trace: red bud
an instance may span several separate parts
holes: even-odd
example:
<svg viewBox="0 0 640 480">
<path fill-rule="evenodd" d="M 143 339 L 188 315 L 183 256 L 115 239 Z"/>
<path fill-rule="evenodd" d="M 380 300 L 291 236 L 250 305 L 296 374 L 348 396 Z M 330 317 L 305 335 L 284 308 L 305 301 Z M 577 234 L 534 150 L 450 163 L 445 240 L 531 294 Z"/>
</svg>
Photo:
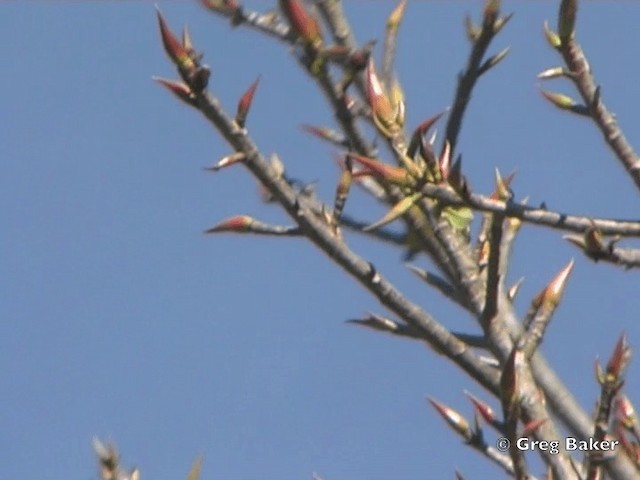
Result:
<svg viewBox="0 0 640 480">
<path fill-rule="evenodd" d="M 309 45 L 318 46 L 322 44 L 322 35 L 319 24 L 316 18 L 309 13 L 301 0 L 279 0 L 280 7 L 283 14 L 287 19 L 291 27 L 302 40 Z"/>
<path fill-rule="evenodd" d="M 257 88 L 260 80 L 259 76 L 251 85 L 243 95 L 238 103 L 236 116 L 235 120 L 237 124 L 240 128 L 244 128 L 246 119 L 249 111 Z"/>
<path fill-rule="evenodd" d="M 205 233 L 232 232 L 242 233 L 250 230 L 251 226 L 255 220 L 251 217 L 246 215 L 239 215 L 237 216 L 231 217 L 217 224 L 213 227 L 205 231 Z"/>
<path fill-rule="evenodd" d="M 163 45 L 167 54 L 179 69 L 185 72 L 190 72 L 195 70 L 196 66 L 189 54 L 180 41 L 175 36 L 168 27 L 160 11 L 157 10 L 158 19 Z"/>
</svg>

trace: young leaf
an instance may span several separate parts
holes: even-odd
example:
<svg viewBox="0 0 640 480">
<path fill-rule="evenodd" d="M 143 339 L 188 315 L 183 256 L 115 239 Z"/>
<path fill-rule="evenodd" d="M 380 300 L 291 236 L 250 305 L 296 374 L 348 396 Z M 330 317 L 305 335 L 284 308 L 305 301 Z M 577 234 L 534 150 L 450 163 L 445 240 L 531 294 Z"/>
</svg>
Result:
<svg viewBox="0 0 640 480">
<path fill-rule="evenodd" d="M 473 210 L 467 207 L 456 207 L 446 206 L 442 212 L 442 217 L 457 231 L 466 234 L 468 231 L 473 218 Z"/>
</svg>

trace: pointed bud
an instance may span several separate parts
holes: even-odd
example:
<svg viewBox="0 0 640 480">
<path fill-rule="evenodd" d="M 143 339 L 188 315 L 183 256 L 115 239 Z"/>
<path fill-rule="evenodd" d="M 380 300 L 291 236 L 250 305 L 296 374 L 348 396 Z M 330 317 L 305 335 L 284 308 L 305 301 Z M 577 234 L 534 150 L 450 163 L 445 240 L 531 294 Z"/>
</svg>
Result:
<svg viewBox="0 0 640 480">
<path fill-rule="evenodd" d="M 195 51 L 188 27 L 185 25 L 183 29 L 182 36 L 182 43 L 183 47 L 187 53 L 194 63 L 198 64 L 202 58 L 202 55 Z"/>
<path fill-rule="evenodd" d="M 572 259 L 547 285 L 532 301 L 532 305 L 537 308 L 544 307 L 555 308 L 560 301 L 568 280 L 570 274 L 574 266 L 574 260 Z"/>
<path fill-rule="evenodd" d="M 524 280 L 524 277 L 520 277 L 508 290 L 507 293 L 507 297 L 511 303 L 512 302 L 513 302 Z"/>
<path fill-rule="evenodd" d="M 246 154 L 243 152 L 234 152 L 234 153 L 224 157 L 217 163 L 209 167 L 205 167 L 205 170 L 213 171 L 217 171 L 221 169 L 242 161 L 246 159 Z"/>
<path fill-rule="evenodd" d="M 467 420 L 456 411 L 441 403 L 429 397 L 428 400 L 440 415 L 444 418 L 451 428 L 466 439 L 469 439 L 474 435 Z"/>
<path fill-rule="evenodd" d="M 433 183 L 436 181 L 434 174 L 438 169 L 437 167 L 438 161 L 436 157 L 435 152 L 433 146 L 435 144 L 428 140 L 423 135 L 420 139 L 418 148 L 419 156 L 418 155 L 419 160 L 427 166 L 426 173 L 427 173 L 426 178 L 428 182 Z"/>
<path fill-rule="evenodd" d="M 627 342 L 626 335 L 622 333 L 617 343 L 606 367 L 607 377 L 612 377 L 616 381 L 620 381 L 624 370 L 629 362 L 631 354 L 631 349 Z"/>
<path fill-rule="evenodd" d="M 557 107 L 561 109 L 569 111 L 572 113 L 582 116 L 590 116 L 589 108 L 582 104 L 579 104 L 574 100 L 570 97 L 566 95 L 554 92 L 549 92 L 540 90 L 543 96 Z"/>
<path fill-rule="evenodd" d="M 203 459 L 202 456 L 198 456 L 194 461 L 190 468 L 190 469 L 187 476 L 187 480 L 199 480 L 202 466 Z"/>
<path fill-rule="evenodd" d="M 305 124 L 301 125 L 301 129 L 310 134 L 315 136 L 319 138 L 330 142 L 338 146 L 343 147 L 348 147 L 349 143 L 346 137 L 336 131 L 329 128 L 323 127 L 319 127 Z"/>
<path fill-rule="evenodd" d="M 493 27 L 498 17 L 501 5 L 500 0 L 486 0 L 483 11 L 483 27 L 486 28 Z"/>
<path fill-rule="evenodd" d="M 185 25 L 183 29 L 182 36 L 182 44 L 184 48 L 187 52 L 192 51 L 194 50 L 192 41 L 189 30 L 187 25 Z"/>
<path fill-rule="evenodd" d="M 496 54 L 490 57 L 479 67 L 478 71 L 478 75 L 482 75 L 502 61 L 508 54 L 510 50 L 510 47 L 506 47 Z"/>
<path fill-rule="evenodd" d="M 561 0 L 558 22 L 558 33 L 561 40 L 564 44 L 568 40 L 573 38 L 575 34 L 575 26 L 577 11 L 577 0 Z"/>
<path fill-rule="evenodd" d="M 196 106 L 195 96 L 188 86 L 182 82 L 178 82 L 155 76 L 151 78 L 169 90 L 173 94 L 181 100 L 191 106 Z"/>
<path fill-rule="evenodd" d="M 547 41 L 552 48 L 556 49 L 560 47 L 562 43 L 558 34 L 551 30 L 549 26 L 547 20 L 544 23 L 544 31 L 545 37 Z"/>
<path fill-rule="evenodd" d="M 238 103 L 236 116 L 235 119 L 236 123 L 240 128 L 244 128 L 247 116 L 249 111 L 257 88 L 260 80 L 259 76 L 251 85 L 242 96 Z"/>
<path fill-rule="evenodd" d="M 393 333 L 397 331 L 399 327 L 397 323 L 385 317 L 371 313 L 364 319 L 353 319 L 347 320 L 347 323 L 352 323 L 354 324 L 368 327 L 378 331 L 382 331 L 388 333 Z"/>
<path fill-rule="evenodd" d="M 475 409 L 487 423 L 491 425 L 495 425 L 498 421 L 498 419 L 493 409 L 486 403 L 482 401 L 470 393 L 468 392 L 464 392 L 471 401 Z"/>
<path fill-rule="evenodd" d="M 387 26 L 388 30 L 397 30 L 404 15 L 406 7 L 407 1 L 405 0 L 401 0 L 391 13 L 388 18 L 387 22 Z"/>
<path fill-rule="evenodd" d="M 409 145 L 407 149 L 407 156 L 413 158 L 417 152 L 422 140 L 432 126 L 443 116 L 446 111 L 444 111 L 429 118 L 422 122 L 415 130 L 412 135 Z"/>
<path fill-rule="evenodd" d="M 626 429 L 636 434 L 640 431 L 636 414 L 633 406 L 628 397 L 624 394 L 620 394 L 616 399 L 615 404 L 615 413 L 616 417 Z"/>
<path fill-rule="evenodd" d="M 157 14 L 162 40 L 166 52 L 175 65 L 183 72 L 192 72 L 196 70 L 196 65 L 180 41 L 175 36 L 168 27 L 159 9 L 158 8 Z"/>
<path fill-rule="evenodd" d="M 416 192 L 404 198 L 397 203 L 378 221 L 364 228 L 363 231 L 367 232 L 368 231 L 374 230 L 391 222 L 397 219 L 406 213 L 417 201 L 423 197 L 422 192 Z"/>
<path fill-rule="evenodd" d="M 465 29 L 468 39 L 471 43 L 475 43 L 481 34 L 481 30 L 478 26 L 474 24 L 472 19 L 469 15 L 465 15 Z"/>
<path fill-rule="evenodd" d="M 515 172 L 513 172 L 505 178 L 503 178 L 499 170 L 496 167 L 495 172 L 495 178 L 496 188 L 489 198 L 496 200 L 505 201 L 510 200 L 513 196 L 510 186 L 515 176 Z"/>
<path fill-rule="evenodd" d="M 520 393 L 519 378 L 519 369 L 523 366 L 525 361 L 524 352 L 515 346 L 506 361 L 500 378 L 501 396 L 505 413 L 506 419 L 513 419 L 518 405 Z"/>
<path fill-rule="evenodd" d="M 353 160 L 367 168 L 377 177 L 390 183 L 402 186 L 411 186 L 415 184 L 415 179 L 412 178 L 405 169 L 383 163 L 379 161 L 350 152 L 347 155 Z"/>
<path fill-rule="evenodd" d="M 451 169 L 449 173 L 448 181 L 450 186 L 454 189 L 454 191 L 464 198 L 470 194 L 470 189 L 466 179 L 462 173 L 461 166 L 462 162 L 462 158 L 461 154 L 459 154 Z"/>
<path fill-rule="evenodd" d="M 568 96 L 560 93 L 540 90 L 541 94 L 550 102 L 557 107 L 564 110 L 568 110 L 579 114 L 579 110 L 584 107 L 578 104 L 575 100 Z"/>
<path fill-rule="evenodd" d="M 556 67 L 550 68 L 539 73 L 537 76 L 538 79 L 551 79 L 566 76 L 566 71 L 564 67 Z"/>
<path fill-rule="evenodd" d="M 392 105 L 376 73 L 374 63 L 372 58 L 370 58 L 365 77 L 366 79 L 366 95 L 372 114 L 374 122 L 380 131 L 385 137 L 390 138 L 397 132 L 397 126 L 395 122 L 397 116 L 397 112 Z"/>
<path fill-rule="evenodd" d="M 438 160 L 438 166 L 439 172 L 443 181 L 447 181 L 448 180 L 451 167 L 451 146 L 448 140 L 446 140 L 441 154 Z"/>
<path fill-rule="evenodd" d="M 390 101 L 395 113 L 394 117 L 394 121 L 397 126 L 402 127 L 404 126 L 405 118 L 405 111 L 404 92 L 398 80 L 394 77 L 391 88 L 390 95 Z"/>
<path fill-rule="evenodd" d="M 249 231 L 256 219 L 246 215 L 238 215 L 226 219 L 207 230 L 203 233 L 211 234 L 212 233 L 226 232 L 245 233 Z"/>
<path fill-rule="evenodd" d="M 465 480 L 465 479 L 461 472 L 456 469 L 454 472 L 455 474 L 456 480 Z"/>
<path fill-rule="evenodd" d="M 119 455 L 114 445 L 104 443 L 95 436 L 92 440 L 92 446 L 97 457 L 104 469 L 111 472 L 117 469 L 119 460 Z"/>
<path fill-rule="evenodd" d="M 318 20 L 306 8 L 302 0 L 279 0 L 280 9 L 287 20 L 292 29 L 301 40 L 306 44 L 317 48 L 322 45 L 322 34 Z"/>
<path fill-rule="evenodd" d="M 513 12 L 502 17 L 500 17 L 494 22 L 493 31 L 494 35 L 498 34 L 510 20 L 513 16 Z"/>
</svg>

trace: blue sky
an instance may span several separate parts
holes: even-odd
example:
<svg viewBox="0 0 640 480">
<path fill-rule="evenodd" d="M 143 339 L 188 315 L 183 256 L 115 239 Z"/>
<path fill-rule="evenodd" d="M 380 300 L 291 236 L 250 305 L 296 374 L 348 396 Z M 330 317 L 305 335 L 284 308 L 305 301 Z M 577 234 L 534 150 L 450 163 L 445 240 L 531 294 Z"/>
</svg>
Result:
<svg viewBox="0 0 640 480">
<path fill-rule="evenodd" d="M 175 76 L 160 44 L 153 3 L 144 1 L 39 2 L 15 1 L 0 5 L 2 120 L 0 131 L 1 268 L 0 377 L 0 458 L 6 478 L 97 479 L 90 441 L 94 435 L 117 442 L 126 465 L 139 465 L 144 479 L 183 479 L 196 454 L 205 455 L 203 479 L 301 479 L 317 472 L 326 480 L 453 478 L 454 467 L 474 479 L 500 474 L 482 458 L 466 450 L 424 400 L 429 394 L 470 416 L 464 388 L 488 400 L 481 389 L 423 346 L 347 326 L 343 321 L 370 311 L 386 313 L 357 285 L 304 240 L 202 235 L 202 231 L 227 216 L 244 213 L 272 222 L 288 222 L 283 213 L 260 202 L 254 180 L 240 167 L 213 174 L 201 170 L 230 151 L 208 124 L 152 82 L 151 75 Z M 536 73 L 559 63 L 541 35 L 544 18 L 554 23 L 558 2 L 505 2 L 504 10 L 517 13 L 493 45 L 493 52 L 511 44 L 511 55 L 482 81 L 474 95 L 459 145 L 472 188 L 489 192 L 495 168 L 519 171 L 514 186 L 516 196 L 570 213 L 637 219 L 638 195 L 590 122 L 557 112 L 540 98 Z M 263 75 L 248 122 L 249 131 L 264 152 L 278 151 L 292 176 L 318 181 L 318 193 L 329 201 L 338 175 L 328 147 L 300 131 L 299 124 L 333 125 L 330 111 L 307 78 L 294 66 L 286 47 L 239 28 L 235 30 L 191 1 L 158 2 L 174 30 L 188 22 L 196 45 L 212 68 L 211 89 L 229 109 L 258 74 Z M 532 296 L 573 256 L 578 260 L 565 296 L 542 348 L 586 408 L 591 408 L 598 393 L 591 367 L 596 355 L 607 357 L 621 331 L 627 331 L 632 346 L 639 342 L 637 274 L 587 261 L 555 232 L 525 226 L 517 242 L 509 278 L 526 277 L 516 306 L 524 313 Z M 397 71 L 406 91 L 409 126 L 449 106 L 456 78 L 469 50 L 462 26 L 463 13 L 479 14 L 480 2 L 410 2 L 401 32 Z M 577 31 L 607 101 L 632 143 L 639 144 L 637 102 L 638 3 L 584 2 Z M 349 235 L 348 241 L 424 308 L 454 330 L 478 331 L 471 320 L 416 280 L 403 266 L 398 251 Z M 351 1 L 346 4 L 359 41 L 380 37 L 391 2 Z M 348 202 L 346 212 L 373 220 L 382 212 L 361 194 Z M 627 388 L 632 398 L 640 399 L 636 365 L 631 366 Z M 554 80 L 545 87 L 573 94 L 567 83 Z M 265 10 L 273 5 L 254 1 L 247 6 Z"/>
</svg>

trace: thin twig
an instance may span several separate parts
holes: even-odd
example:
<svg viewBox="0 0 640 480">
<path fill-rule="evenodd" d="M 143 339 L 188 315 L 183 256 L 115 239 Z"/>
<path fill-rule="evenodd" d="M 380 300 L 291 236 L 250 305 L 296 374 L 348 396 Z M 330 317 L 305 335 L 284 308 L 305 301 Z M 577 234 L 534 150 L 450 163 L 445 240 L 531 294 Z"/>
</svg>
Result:
<svg viewBox="0 0 640 480">
<path fill-rule="evenodd" d="M 520 204 L 492 199 L 482 195 L 471 193 L 467 194 L 464 199 L 448 187 L 434 184 L 428 184 L 422 187 L 422 192 L 427 196 L 441 201 L 445 204 L 455 206 L 467 206 L 476 210 L 487 212 L 501 213 L 505 216 L 519 219 L 525 222 L 535 224 L 566 231 L 583 232 L 587 229 L 596 226 L 604 235 L 616 235 L 634 237 L 640 237 L 640 221 L 603 218 L 593 218 L 582 216 L 571 215 L 542 208 L 535 208 Z"/>
<path fill-rule="evenodd" d="M 466 108 L 471 98 L 472 91 L 482 72 L 480 71 L 486 52 L 490 45 L 496 34 L 493 22 L 487 22 L 483 21 L 483 26 L 477 37 L 473 42 L 473 46 L 468 59 L 466 69 L 459 74 L 457 87 L 454 97 L 453 106 L 447 122 L 445 133 L 445 138 L 450 144 L 452 155 L 455 150 L 463 119 Z"/>
<path fill-rule="evenodd" d="M 624 135 L 614 116 L 608 109 L 602 99 L 600 88 L 595 82 L 585 55 L 580 46 L 574 38 L 570 38 L 562 42 L 559 50 L 570 72 L 570 76 L 588 108 L 591 117 L 602 134 L 605 140 L 636 185 L 640 190 L 640 158 Z"/>
<path fill-rule="evenodd" d="M 495 317 L 498 311 L 498 305 L 500 281 L 500 262 L 502 257 L 501 252 L 504 217 L 499 214 L 493 214 L 491 220 L 489 230 L 489 255 L 487 269 L 487 281 L 485 302 L 482 314 L 482 324 L 485 329 L 488 325 Z"/>
</svg>

